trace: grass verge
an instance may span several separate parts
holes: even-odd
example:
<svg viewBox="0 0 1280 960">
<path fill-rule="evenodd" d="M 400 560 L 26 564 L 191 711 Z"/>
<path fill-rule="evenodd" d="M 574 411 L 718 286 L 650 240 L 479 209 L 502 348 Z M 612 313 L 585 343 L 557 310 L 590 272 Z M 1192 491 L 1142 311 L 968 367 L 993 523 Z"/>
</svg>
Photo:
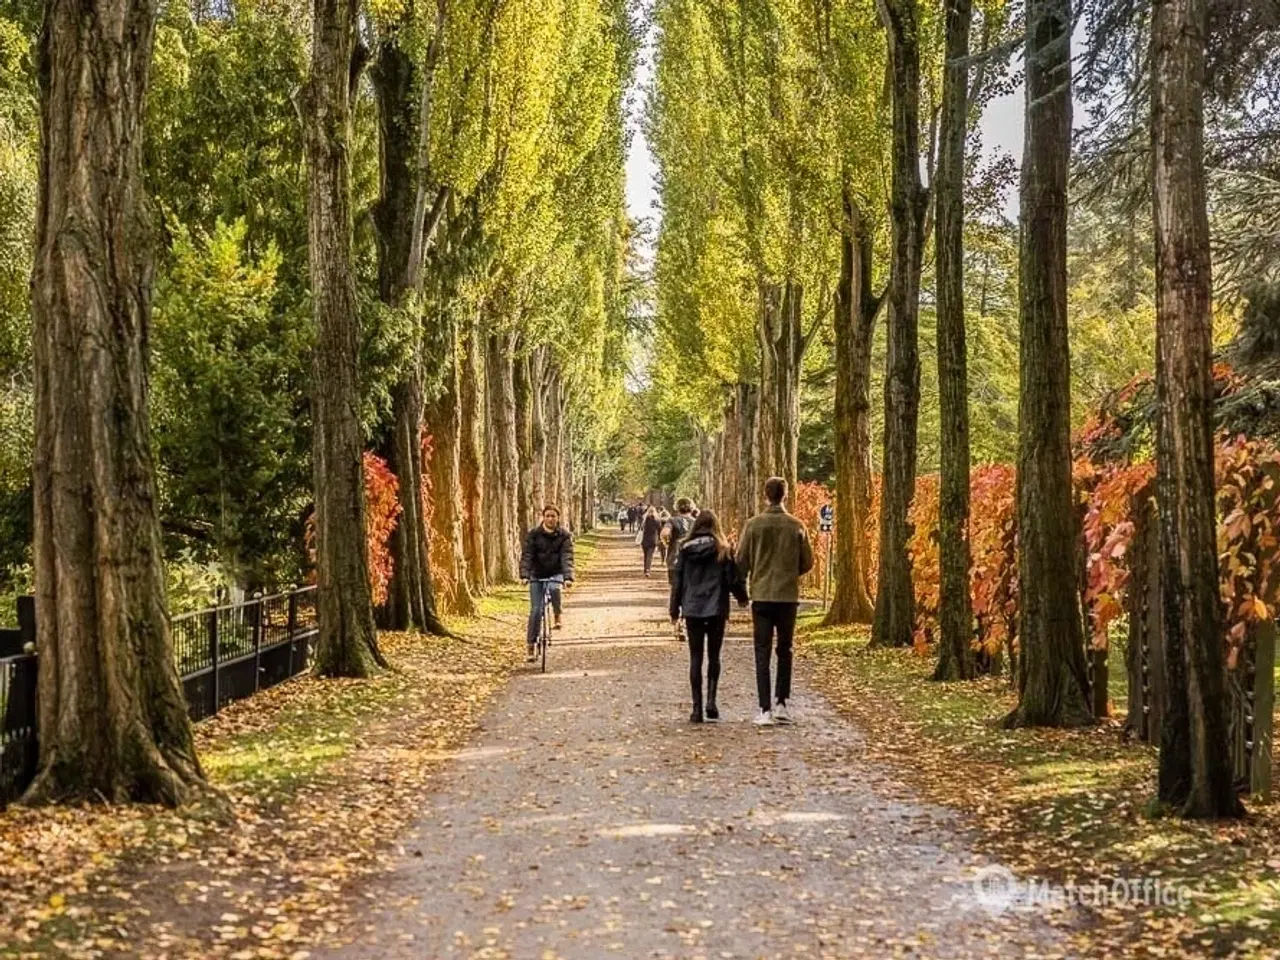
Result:
<svg viewBox="0 0 1280 960">
<path fill-rule="evenodd" d="M 960 810 L 979 848 L 999 859 L 1022 878 L 1035 877 L 1055 884 L 1085 886 L 1099 881 L 1107 891 L 1118 881 L 1158 879 L 1164 889 L 1188 891 L 1184 906 L 1151 907 L 1130 902 L 1083 908 L 1087 921 L 1075 935 L 1080 957 L 1234 956 L 1256 958 L 1280 956 L 1280 808 L 1252 805 L 1249 819 L 1241 823 L 1193 823 L 1153 814 L 1155 748 L 1125 741 L 1119 721 L 1080 731 L 1002 730 L 997 722 L 1016 702 L 1004 680 L 990 678 L 968 683 L 933 683 L 929 679 L 934 663 L 910 651 L 869 649 L 865 628 L 825 629 L 813 624 L 804 628 L 800 650 L 813 683 L 866 731 L 868 758 L 888 762 L 930 800 Z"/>
</svg>

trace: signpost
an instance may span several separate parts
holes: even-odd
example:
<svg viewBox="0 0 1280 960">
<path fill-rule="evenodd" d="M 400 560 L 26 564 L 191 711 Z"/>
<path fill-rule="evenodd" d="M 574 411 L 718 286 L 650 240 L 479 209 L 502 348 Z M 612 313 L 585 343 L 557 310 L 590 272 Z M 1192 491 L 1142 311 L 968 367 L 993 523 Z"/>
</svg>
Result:
<svg viewBox="0 0 1280 960">
<path fill-rule="evenodd" d="M 824 537 L 826 541 L 826 562 L 823 598 L 823 611 L 827 608 L 831 576 L 832 533 L 834 522 L 834 511 L 831 504 L 824 504 L 819 511 L 819 531 Z"/>
</svg>

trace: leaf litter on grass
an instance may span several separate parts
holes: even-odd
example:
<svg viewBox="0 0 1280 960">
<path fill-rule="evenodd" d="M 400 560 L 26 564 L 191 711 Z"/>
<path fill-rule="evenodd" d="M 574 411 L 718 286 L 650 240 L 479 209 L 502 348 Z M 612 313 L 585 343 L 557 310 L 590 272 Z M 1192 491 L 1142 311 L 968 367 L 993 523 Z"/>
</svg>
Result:
<svg viewBox="0 0 1280 960">
<path fill-rule="evenodd" d="M 967 683 L 934 684 L 928 678 L 933 662 L 910 651 L 868 649 L 864 629 L 813 630 L 799 643 L 802 664 L 815 687 L 858 723 L 866 734 L 866 756 L 899 770 L 904 786 L 965 814 L 977 846 L 1023 877 L 1082 888 L 1097 881 L 1107 890 L 1115 880 L 1158 879 L 1169 888 L 1190 891 L 1188 909 L 1148 907 L 1132 899 L 1087 908 L 1087 924 L 1075 934 L 1074 947 L 1087 957 L 1280 957 L 1280 805 L 1250 805 L 1250 817 L 1242 822 L 1200 823 L 1150 815 L 1157 756 L 1153 746 L 1126 741 L 1120 721 L 1110 720 L 1088 730 L 1002 730 L 997 722 L 1016 702 L 1004 678 L 987 678 Z"/>
<path fill-rule="evenodd" d="M 394 840 L 420 815 L 433 772 L 472 733 L 487 702 L 518 663 L 520 650 L 510 623 L 474 623 L 465 640 L 383 633 L 380 641 L 393 668 L 368 681 L 322 680 L 306 676 L 231 705 L 196 728 L 197 748 L 208 777 L 230 800 L 231 819 L 197 808 L 174 811 L 144 806 L 10 809 L 0 814 L 0 957 L 214 957 L 304 959 L 316 945 L 337 939 L 359 905 L 351 900 L 357 882 L 385 868 L 395 851 Z"/>
</svg>

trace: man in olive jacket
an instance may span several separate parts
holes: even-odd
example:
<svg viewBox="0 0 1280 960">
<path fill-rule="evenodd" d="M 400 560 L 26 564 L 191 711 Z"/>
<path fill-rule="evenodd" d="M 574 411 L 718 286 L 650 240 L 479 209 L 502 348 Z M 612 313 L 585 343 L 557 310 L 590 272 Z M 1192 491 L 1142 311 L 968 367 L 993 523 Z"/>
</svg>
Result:
<svg viewBox="0 0 1280 960">
<path fill-rule="evenodd" d="M 736 559 L 739 575 L 749 577 L 752 611 L 757 688 L 760 710 L 755 723 L 760 726 L 792 722 L 787 706 L 790 695 L 792 667 L 792 646 L 800 595 L 799 578 L 813 568 L 814 557 L 807 533 L 800 521 L 788 513 L 783 505 L 787 491 L 786 480 L 774 476 L 766 482 L 764 490 L 767 504 L 763 512 L 749 520 L 742 531 Z M 770 696 L 770 671 L 774 634 L 777 638 L 777 675 L 772 710 Z"/>
</svg>

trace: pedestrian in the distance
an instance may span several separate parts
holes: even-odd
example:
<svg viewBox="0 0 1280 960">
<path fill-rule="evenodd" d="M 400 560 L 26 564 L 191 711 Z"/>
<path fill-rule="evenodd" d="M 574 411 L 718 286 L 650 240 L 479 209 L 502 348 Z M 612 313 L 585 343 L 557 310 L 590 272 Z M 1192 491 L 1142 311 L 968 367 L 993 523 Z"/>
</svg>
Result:
<svg viewBox="0 0 1280 960">
<path fill-rule="evenodd" d="M 640 543 L 643 554 L 643 561 L 644 577 L 650 577 L 653 557 L 657 547 L 661 530 L 661 524 L 658 518 L 656 509 L 651 506 L 645 513 L 640 531 Z"/>
<path fill-rule="evenodd" d="M 670 596 L 669 611 L 673 624 L 683 618 L 686 623 L 690 656 L 690 679 L 693 707 L 690 722 L 718 721 L 717 689 L 721 671 L 721 651 L 730 610 L 730 596 L 736 597 L 740 605 L 745 605 L 748 599 L 744 583 L 738 574 L 735 560 L 714 513 L 706 509 L 700 513 L 683 543 L 678 547 Z M 705 652 L 707 662 L 705 709 L 703 697 L 702 666 Z"/>
<path fill-rule="evenodd" d="M 629 508 L 619 508 L 616 517 L 620 528 L 620 532 L 626 532 L 628 523 L 628 512 Z"/>
<path fill-rule="evenodd" d="M 813 567 L 814 557 L 807 533 L 800 522 L 783 507 L 788 487 L 784 478 L 773 477 L 766 482 L 764 489 L 766 504 L 764 511 L 749 520 L 742 531 L 736 558 L 741 575 L 749 578 L 752 613 L 757 689 L 760 711 L 755 721 L 758 726 L 792 722 L 788 706 L 791 691 L 792 647 L 799 600 L 799 579 Z M 777 647 L 777 674 L 772 707 L 770 697 L 770 669 L 775 635 Z"/>
<path fill-rule="evenodd" d="M 674 584 L 674 565 L 681 542 L 688 536 L 695 519 L 691 516 L 692 502 L 688 498 L 682 497 L 676 501 L 676 514 L 668 517 L 662 526 L 661 538 L 666 545 L 667 570 L 669 585 Z M 678 620 L 675 625 L 675 635 L 677 642 L 684 639 L 684 620 Z"/>
</svg>

